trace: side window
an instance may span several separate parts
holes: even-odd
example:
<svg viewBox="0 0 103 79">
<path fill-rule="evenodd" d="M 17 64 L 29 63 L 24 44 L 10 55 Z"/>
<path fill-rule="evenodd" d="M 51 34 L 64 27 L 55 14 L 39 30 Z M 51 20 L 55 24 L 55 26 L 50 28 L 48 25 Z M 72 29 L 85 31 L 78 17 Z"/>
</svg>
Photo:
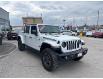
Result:
<svg viewBox="0 0 103 79">
<path fill-rule="evenodd" d="M 32 26 L 31 29 L 31 34 L 37 35 L 37 27 L 36 26 Z"/>
<path fill-rule="evenodd" d="M 24 33 L 26 33 L 26 25 L 24 28 Z"/>
<path fill-rule="evenodd" d="M 30 26 L 26 26 L 25 29 L 25 33 L 29 33 Z"/>
</svg>

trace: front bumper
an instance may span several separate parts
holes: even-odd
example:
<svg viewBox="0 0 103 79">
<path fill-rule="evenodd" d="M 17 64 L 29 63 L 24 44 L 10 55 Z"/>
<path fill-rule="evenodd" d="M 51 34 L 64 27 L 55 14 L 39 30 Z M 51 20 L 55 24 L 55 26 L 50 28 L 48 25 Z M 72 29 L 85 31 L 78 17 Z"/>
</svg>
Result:
<svg viewBox="0 0 103 79">
<path fill-rule="evenodd" d="M 87 55 L 88 48 L 81 48 L 81 49 L 74 51 L 66 53 L 58 54 L 56 55 L 61 56 L 72 56 L 76 55 L 80 53 L 82 53 L 82 55 L 83 57 L 86 53 Z"/>
<path fill-rule="evenodd" d="M 17 36 L 11 36 L 11 38 L 17 38 Z"/>
</svg>

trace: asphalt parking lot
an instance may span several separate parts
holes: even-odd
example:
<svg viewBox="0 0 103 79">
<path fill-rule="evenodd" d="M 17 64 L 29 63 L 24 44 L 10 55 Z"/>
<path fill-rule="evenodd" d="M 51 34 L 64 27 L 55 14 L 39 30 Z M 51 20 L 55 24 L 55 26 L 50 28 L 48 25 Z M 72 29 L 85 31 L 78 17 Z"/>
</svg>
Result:
<svg viewBox="0 0 103 79">
<path fill-rule="evenodd" d="M 15 49 L 16 47 L 14 44 L 6 42 L 3 42 L 1 46 L 0 44 L 0 58 L 3 56 L 8 55 L 11 51 Z"/>
<path fill-rule="evenodd" d="M 0 77 L 36 77 L 43 78 L 47 77 L 52 78 L 64 78 L 62 77 L 66 78 L 70 78 L 72 77 L 83 78 L 94 77 L 98 78 L 99 77 L 103 77 L 103 39 L 101 38 L 84 37 L 81 37 L 86 43 L 85 47 L 89 48 L 88 49 L 88 53 L 81 61 L 77 62 L 67 62 L 60 66 L 57 70 L 53 72 L 49 72 L 45 70 L 42 66 L 40 58 L 36 53 L 35 55 L 35 51 L 33 51 L 27 50 L 22 52 L 17 49 L 19 48 L 17 48 L 7 56 L 1 59 L 0 60 Z M 17 45 L 17 41 L 11 40 L 13 41 L 7 41 L 14 44 Z"/>
</svg>

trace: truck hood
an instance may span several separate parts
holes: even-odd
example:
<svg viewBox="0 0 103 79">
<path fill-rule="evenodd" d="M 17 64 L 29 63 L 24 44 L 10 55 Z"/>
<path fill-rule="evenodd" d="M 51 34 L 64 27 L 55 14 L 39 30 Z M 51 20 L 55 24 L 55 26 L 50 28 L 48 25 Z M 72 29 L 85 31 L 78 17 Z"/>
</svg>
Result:
<svg viewBox="0 0 103 79">
<path fill-rule="evenodd" d="M 42 37 L 48 39 L 54 40 L 57 41 L 61 41 L 74 40 L 80 40 L 80 38 L 73 36 L 66 35 L 60 34 L 42 34 Z"/>
</svg>

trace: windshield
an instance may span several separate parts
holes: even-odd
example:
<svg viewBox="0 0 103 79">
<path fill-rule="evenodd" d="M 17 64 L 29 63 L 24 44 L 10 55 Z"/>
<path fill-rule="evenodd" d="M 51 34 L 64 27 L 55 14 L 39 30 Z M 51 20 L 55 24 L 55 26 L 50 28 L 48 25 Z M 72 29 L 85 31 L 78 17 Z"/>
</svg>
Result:
<svg viewBox="0 0 103 79">
<path fill-rule="evenodd" d="M 38 28 L 39 26 L 39 31 L 42 33 L 60 33 L 60 31 L 59 26 L 46 25 L 39 25 Z"/>
</svg>

